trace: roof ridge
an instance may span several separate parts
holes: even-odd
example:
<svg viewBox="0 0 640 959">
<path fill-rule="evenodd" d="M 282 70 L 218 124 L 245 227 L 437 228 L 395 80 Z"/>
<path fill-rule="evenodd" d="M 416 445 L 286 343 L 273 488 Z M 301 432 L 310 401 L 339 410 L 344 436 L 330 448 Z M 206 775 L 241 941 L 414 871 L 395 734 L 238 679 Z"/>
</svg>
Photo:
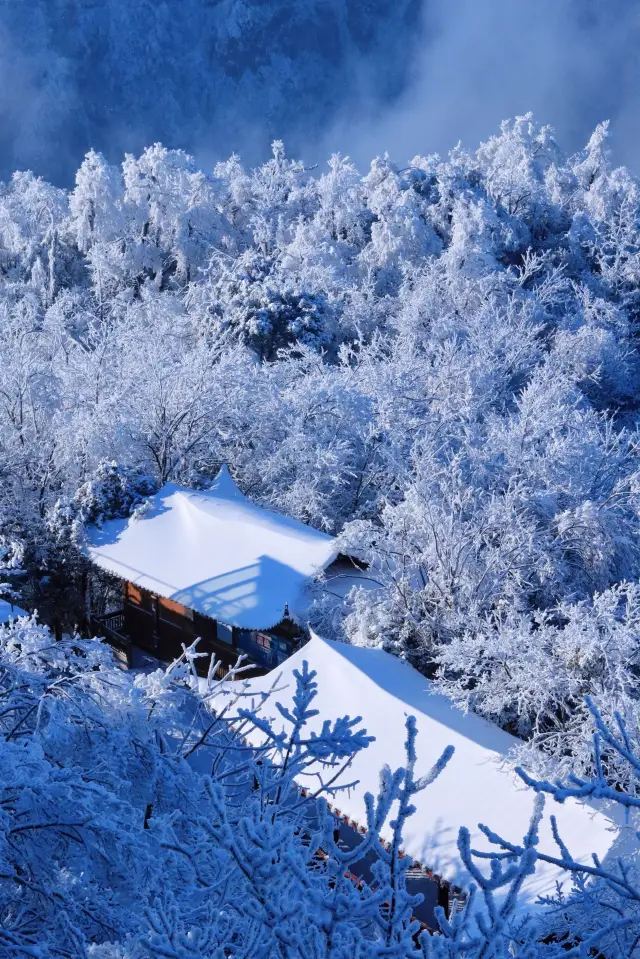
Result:
<svg viewBox="0 0 640 959">
<path fill-rule="evenodd" d="M 213 483 L 209 489 L 203 492 L 210 493 L 214 493 L 219 496 L 251 502 L 240 489 L 232 476 L 227 464 L 223 463 Z"/>
</svg>

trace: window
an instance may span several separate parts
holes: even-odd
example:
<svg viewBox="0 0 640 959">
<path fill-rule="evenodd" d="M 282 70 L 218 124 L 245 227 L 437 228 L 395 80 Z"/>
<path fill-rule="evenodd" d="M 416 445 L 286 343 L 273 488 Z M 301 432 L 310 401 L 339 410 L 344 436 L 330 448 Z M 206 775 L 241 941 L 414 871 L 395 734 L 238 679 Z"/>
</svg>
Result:
<svg viewBox="0 0 640 959">
<path fill-rule="evenodd" d="M 292 653 L 291 644 L 285 639 L 266 632 L 254 630 L 238 630 L 238 644 L 240 648 L 247 652 L 256 663 L 271 668 L 284 662 Z"/>
<path fill-rule="evenodd" d="M 233 632 L 232 627 L 222 623 L 218 622 L 217 625 L 217 639 L 228 644 L 233 645 Z"/>
</svg>

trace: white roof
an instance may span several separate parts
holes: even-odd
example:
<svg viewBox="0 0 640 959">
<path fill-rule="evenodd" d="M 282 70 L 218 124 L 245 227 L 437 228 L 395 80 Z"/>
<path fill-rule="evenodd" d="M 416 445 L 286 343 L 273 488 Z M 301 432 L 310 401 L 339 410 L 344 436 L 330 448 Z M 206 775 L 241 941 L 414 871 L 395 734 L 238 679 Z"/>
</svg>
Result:
<svg viewBox="0 0 640 959">
<path fill-rule="evenodd" d="M 9 621 L 20 617 L 29 616 L 29 613 L 14 605 L 11 605 L 8 601 L 0 599 L 0 624 L 8 623 Z"/>
<path fill-rule="evenodd" d="M 169 483 L 148 500 L 148 509 L 141 517 L 108 521 L 102 527 L 89 529 L 87 551 L 91 559 L 102 568 L 137 585 L 229 625 L 253 629 L 266 629 L 282 621 L 286 603 L 293 615 L 304 608 L 303 588 L 305 581 L 331 562 L 337 554 L 333 538 L 298 521 L 261 508 L 249 501 L 236 485 L 224 466 L 212 487 L 206 491 L 196 491 Z"/>
<path fill-rule="evenodd" d="M 380 649 L 355 647 L 314 637 L 276 672 L 246 681 L 249 693 L 268 690 L 280 672 L 282 677 L 276 688 L 288 687 L 273 696 L 273 707 L 265 706 L 260 715 L 274 717 L 276 730 L 285 725 L 275 710 L 275 700 L 289 707 L 296 682 L 292 674 L 306 660 L 317 673 L 318 694 L 312 706 L 320 712 L 311 725 L 319 728 L 324 720 L 346 715 L 362 717 L 362 724 L 376 740 L 360 753 L 337 783 L 360 780 L 357 786 L 336 796 L 334 806 L 360 824 L 365 824 L 363 796 L 367 791 L 377 795 L 380 769 L 386 764 L 394 768 L 404 765 L 405 719 L 412 714 L 417 718 L 417 775 L 428 771 L 447 745 L 455 746 L 454 755 L 438 779 L 415 797 L 416 814 L 409 819 L 404 837 L 406 853 L 426 867 L 463 888 L 469 879 L 461 871 L 456 843 L 460 826 L 470 828 L 473 848 L 491 848 L 476 826 L 481 822 L 515 844 L 525 835 L 532 812 L 534 795 L 501 761 L 518 740 L 475 713 L 464 714 L 443 696 L 430 692 L 430 682 L 413 668 Z M 604 859 L 616 839 L 617 830 L 605 813 L 569 800 L 562 806 L 549 799 L 540 832 L 540 850 L 557 855 L 549 823 L 549 814 L 556 815 L 560 832 L 574 858 L 582 862 L 590 861 L 592 851 Z M 536 873 L 525 882 L 522 905 L 533 903 L 539 894 L 552 892 L 561 871 L 539 862 Z"/>
</svg>

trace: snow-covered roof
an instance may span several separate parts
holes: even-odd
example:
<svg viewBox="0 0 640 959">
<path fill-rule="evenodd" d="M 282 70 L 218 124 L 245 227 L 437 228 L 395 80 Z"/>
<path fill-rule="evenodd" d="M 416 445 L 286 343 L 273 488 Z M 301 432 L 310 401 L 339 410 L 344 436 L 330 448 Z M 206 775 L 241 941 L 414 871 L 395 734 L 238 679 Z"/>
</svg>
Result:
<svg viewBox="0 0 640 959">
<path fill-rule="evenodd" d="M 29 615 L 27 612 L 15 605 L 11 605 L 8 601 L 0 599 L 0 625 L 9 622 L 10 620 Z"/>
<path fill-rule="evenodd" d="M 148 500 L 148 507 L 141 517 L 110 521 L 89 530 L 87 553 L 96 564 L 113 574 L 229 625 L 254 629 L 266 629 L 282 621 L 286 603 L 294 615 L 303 608 L 303 587 L 306 580 L 333 560 L 337 553 L 333 538 L 298 521 L 254 505 L 238 488 L 224 466 L 210 490 L 197 491 L 169 483 Z"/>
<path fill-rule="evenodd" d="M 341 780 L 346 784 L 358 778 L 359 785 L 336 796 L 335 806 L 358 823 L 364 824 L 364 793 L 377 794 L 379 770 L 386 764 L 394 768 L 404 764 L 405 722 L 409 714 L 417 719 L 417 775 L 428 771 L 447 745 L 455 746 L 454 755 L 438 779 L 415 797 L 416 813 L 408 821 L 404 837 L 406 852 L 433 872 L 464 888 L 467 880 L 461 869 L 456 843 L 460 826 L 470 828 L 473 848 L 491 848 L 476 826 L 482 822 L 504 837 L 518 844 L 526 832 L 533 808 L 534 795 L 502 761 L 518 740 L 475 713 L 465 714 L 444 697 L 430 691 L 430 682 L 413 668 L 380 649 L 355 647 L 314 637 L 275 672 L 246 681 L 249 694 L 269 689 L 279 673 L 278 692 L 271 698 L 289 707 L 295 684 L 293 673 L 306 660 L 317 673 L 318 693 L 313 707 L 320 711 L 315 723 L 345 715 L 362 717 L 362 724 L 376 741 L 357 755 Z M 604 860 L 616 840 L 616 829 L 605 813 L 572 800 L 560 805 L 549 800 L 540 832 L 540 850 L 557 855 L 548 819 L 551 813 L 556 816 L 561 836 L 576 860 L 587 863 L 594 851 Z M 551 865 L 539 863 L 535 875 L 526 880 L 522 904 L 533 903 L 539 894 L 552 892 L 561 872 Z M 276 730 L 284 724 L 274 709 L 266 706 L 260 715 L 275 717 Z"/>
</svg>

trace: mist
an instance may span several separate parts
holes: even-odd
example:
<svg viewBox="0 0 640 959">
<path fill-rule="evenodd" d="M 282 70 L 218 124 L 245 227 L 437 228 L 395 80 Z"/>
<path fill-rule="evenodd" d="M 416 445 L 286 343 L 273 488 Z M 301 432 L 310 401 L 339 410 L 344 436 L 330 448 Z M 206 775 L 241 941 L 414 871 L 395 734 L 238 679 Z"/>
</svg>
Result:
<svg viewBox="0 0 640 959">
<path fill-rule="evenodd" d="M 323 141 L 319 154 L 334 148 L 348 154 L 360 165 L 367 165 L 372 156 L 386 152 L 401 163 L 418 154 L 445 153 L 459 142 L 472 149 L 498 129 L 501 120 L 532 111 L 537 121 L 552 125 L 562 146 L 569 151 L 580 150 L 599 121 L 611 120 L 613 159 L 639 173 L 640 121 L 640 3 L 630 0 L 424 0 L 419 47 L 410 83 L 391 109 L 379 110 L 370 102 L 369 113 L 359 120 L 345 111 Z"/>
<path fill-rule="evenodd" d="M 69 186 L 86 150 L 96 148 L 114 163 L 156 141 L 192 152 L 205 168 L 237 151 L 249 165 L 265 160 L 272 139 L 284 139 L 289 154 L 322 164 L 333 151 L 348 154 L 365 170 L 373 156 L 386 152 L 402 165 L 416 154 L 445 153 L 459 141 L 471 149 L 498 129 L 501 120 L 532 111 L 539 122 L 552 124 L 564 149 L 579 150 L 597 123 L 610 118 L 614 159 L 639 172 L 640 110 L 640 2 L 633 0 L 263 0 L 33 0 L 28 4 L 0 0 L 0 178 L 5 179 L 16 169 L 28 168 L 60 185 Z"/>
</svg>

